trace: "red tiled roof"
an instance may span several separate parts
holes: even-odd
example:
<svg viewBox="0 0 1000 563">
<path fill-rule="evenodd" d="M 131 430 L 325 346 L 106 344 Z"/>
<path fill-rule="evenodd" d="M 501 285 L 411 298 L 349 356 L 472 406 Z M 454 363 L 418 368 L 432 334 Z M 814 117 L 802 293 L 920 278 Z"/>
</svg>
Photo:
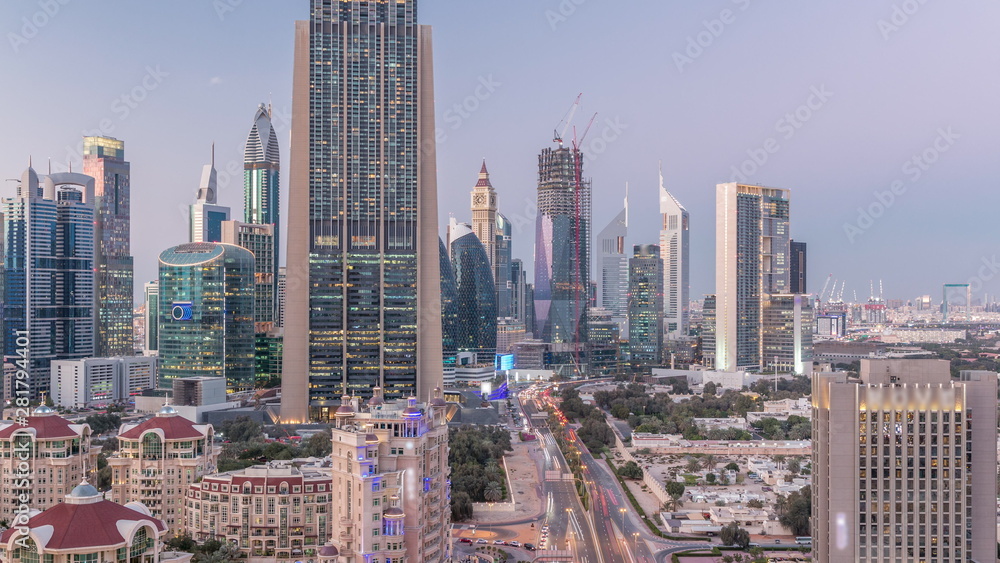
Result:
<svg viewBox="0 0 1000 563">
<path fill-rule="evenodd" d="M 135 439 L 139 439 L 146 430 L 152 430 L 159 429 L 163 431 L 164 439 L 170 440 L 202 438 L 204 434 L 194 427 L 196 425 L 187 419 L 177 415 L 169 416 L 155 416 L 141 423 L 121 434 L 118 438 Z"/>
<path fill-rule="evenodd" d="M 126 540 L 119 531 L 117 525 L 118 521 L 145 521 L 161 532 L 166 530 L 165 524 L 157 519 L 108 500 L 103 500 L 95 503 L 79 504 L 65 502 L 55 505 L 31 518 L 28 523 L 29 528 L 36 530 L 42 527 L 51 526 L 51 537 L 43 548 L 47 550 L 58 549 L 99 548 L 104 549 L 123 545 Z M 0 542 L 7 544 L 18 528 L 9 528 L 0 535 Z"/>
<path fill-rule="evenodd" d="M 45 416 L 30 416 L 26 418 L 28 424 L 24 425 L 15 422 L 4 428 L 0 429 L 0 439 L 9 439 L 15 431 L 31 428 L 35 429 L 36 439 L 47 439 L 74 438 L 79 436 L 78 432 L 70 427 L 70 423 L 65 419 L 56 415 L 49 415 Z"/>
</svg>

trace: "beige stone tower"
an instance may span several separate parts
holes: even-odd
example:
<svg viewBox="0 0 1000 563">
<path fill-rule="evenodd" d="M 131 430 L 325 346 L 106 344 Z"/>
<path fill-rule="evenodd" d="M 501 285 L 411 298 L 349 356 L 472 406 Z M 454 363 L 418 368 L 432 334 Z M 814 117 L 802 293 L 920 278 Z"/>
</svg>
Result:
<svg viewBox="0 0 1000 563">
<path fill-rule="evenodd" d="M 491 266 L 491 270 L 495 271 L 497 258 L 496 235 L 497 201 L 497 196 L 490 181 L 486 163 L 484 159 L 477 182 L 471 193 L 471 206 L 473 231 L 482 243 L 486 251 Z"/>
</svg>

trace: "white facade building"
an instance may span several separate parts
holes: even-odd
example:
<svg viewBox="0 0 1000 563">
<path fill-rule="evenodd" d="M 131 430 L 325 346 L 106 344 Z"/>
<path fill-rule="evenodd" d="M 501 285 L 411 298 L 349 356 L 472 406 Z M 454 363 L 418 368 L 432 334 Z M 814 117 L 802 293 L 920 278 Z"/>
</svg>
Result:
<svg viewBox="0 0 1000 563">
<path fill-rule="evenodd" d="M 104 404 L 124 400 L 145 390 L 155 388 L 157 373 L 156 357 L 136 356 L 135 357 L 91 358 L 76 360 L 55 360 L 51 362 L 51 397 L 54 403 L 60 406 L 70 408 L 85 408 L 97 404 Z"/>
</svg>

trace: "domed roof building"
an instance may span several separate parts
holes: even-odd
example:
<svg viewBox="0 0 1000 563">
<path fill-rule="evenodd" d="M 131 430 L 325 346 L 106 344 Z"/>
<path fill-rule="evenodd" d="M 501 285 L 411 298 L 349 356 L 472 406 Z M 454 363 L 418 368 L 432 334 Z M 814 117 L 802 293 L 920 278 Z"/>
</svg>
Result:
<svg viewBox="0 0 1000 563">
<path fill-rule="evenodd" d="M 44 510 L 59 503 L 81 481 L 92 477 L 101 447 L 91 445 L 91 427 L 86 424 L 73 424 L 58 415 L 56 411 L 46 406 L 34 408 L 30 415 L 20 420 L 0 420 L 0 453 L 0 472 L 6 477 L 0 501 L 0 519 L 12 522 L 20 506 L 18 497 L 24 493 L 30 496 L 29 506 L 33 509 Z M 23 462 L 28 462 L 28 471 L 24 470 Z"/>
<path fill-rule="evenodd" d="M 111 500 L 122 504 L 141 498 L 154 517 L 164 520 L 169 530 L 174 533 L 179 532 L 183 523 L 183 503 L 187 488 L 201 477 L 215 472 L 220 446 L 213 444 L 214 430 L 211 425 L 198 425 L 179 415 L 173 407 L 165 405 L 156 415 L 138 424 L 123 424 L 118 433 L 120 450 L 107 460 L 112 469 L 112 481 Z"/>
<path fill-rule="evenodd" d="M 164 553 L 162 542 L 168 531 L 164 522 L 152 516 L 142 503 L 130 503 L 124 506 L 105 499 L 95 488 L 84 480 L 65 496 L 64 501 L 43 511 L 31 511 L 27 522 L 14 522 L 14 526 L 0 534 L 0 560 L 7 561 L 65 563 L 84 561 L 122 561 L 184 563 L 192 558 L 190 553 Z"/>
</svg>

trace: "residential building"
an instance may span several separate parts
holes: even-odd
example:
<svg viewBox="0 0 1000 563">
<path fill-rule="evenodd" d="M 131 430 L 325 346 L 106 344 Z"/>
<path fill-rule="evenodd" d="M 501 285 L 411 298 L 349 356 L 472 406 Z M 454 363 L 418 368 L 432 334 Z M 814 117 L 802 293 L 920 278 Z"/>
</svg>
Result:
<svg viewBox="0 0 1000 563">
<path fill-rule="evenodd" d="M 588 293 L 590 285 L 591 182 L 582 178 L 584 154 L 580 151 L 561 146 L 557 148 L 544 148 L 539 156 L 539 174 L 537 198 L 538 215 L 536 223 L 534 303 L 536 319 L 535 337 L 552 344 L 565 344 L 553 358 L 553 363 L 572 364 L 581 367 L 580 359 L 587 340 L 587 310 L 589 306 Z"/>
<path fill-rule="evenodd" d="M 233 544 L 249 559 L 266 558 L 270 560 L 296 560 L 316 557 L 317 550 L 330 539 L 332 482 L 330 461 L 300 460 L 281 460 L 230 472 L 206 475 L 201 481 L 188 486 L 184 515 L 184 530 L 199 542 L 215 540 Z"/>
<path fill-rule="evenodd" d="M 861 360 L 860 382 L 849 381 L 844 372 L 815 374 L 812 381 L 813 439 L 812 533 L 814 558 L 821 563 L 929 561 L 995 561 L 997 546 L 996 512 L 997 472 L 997 373 L 981 371 L 964 371 L 954 380 L 947 360 Z"/>
<path fill-rule="evenodd" d="M 49 407 L 41 406 L 34 409 L 22 424 L 13 420 L 0 421 L 0 472 L 4 494 L 0 496 L 0 519 L 12 522 L 21 504 L 19 497 L 25 493 L 29 499 L 28 505 L 31 509 L 44 510 L 59 503 L 80 481 L 93 477 L 97 467 L 97 458 L 102 448 L 91 444 L 91 427 L 86 424 L 72 424 Z M 20 464 L 26 461 L 31 467 L 26 473 Z M 21 459 L 22 452 L 26 452 L 30 459 Z"/>
<path fill-rule="evenodd" d="M 94 357 L 96 321 L 94 207 L 95 179 L 80 173 L 58 173 L 40 177 L 30 166 L 22 175 L 15 197 L 3 199 L 6 268 L 4 272 L 3 326 L 4 352 L 9 357 L 24 346 L 17 343 L 28 340 L 28 381 L 31 397 L 37 400 L 49 390 L 51 360 Z"/>
<path fill-rule="evenodd" d="M 331 519 L 339 533 L 331 539 L 344 563 L 359 563 L 376 559 L 380 561 L 447 561 L 450 556 L 450 526 L 447 407 L 437 388 L 430 404 L 418 404 L 414 397 L 402 402 L 385 402 L 378 387 L 364 408 L 357 400 L 345 396 L 335 414 L 336 424 L 332 431 L 333 493 Z"/>
<path fill-rule="evenodd" d="M 659 177 L 659 194 L 660 212 L 662 221 L 660 235 L 660 251 L 664 266 L 663 272 L 665 337 L 675 339 L 687 336 L 690 329 L 690 214 L 671 193 L 665 188 L 661 166 Z"/>
<path fill-rule="evenodd" d="M 762 365 L 766 370 L 809 376 L 813 373 L 813 336 L 815 321 L 812 299 L 810 295 L 796 294 L 764 294 L 762 300 L 761 335 Z"/>
<path fill-rule="evenodd" d="M 179 534 L 183 529 L 183 515 L 184 499 L 190 486 L 204 476 L 215 472 L 218 455 L 221 447 L 213 443 L 214 431 L 211 425 L 198 425 L 178 415 L 172 407 L 164 406 L 156 415 L 138 424 L 123 424 L 118 435 L 119 451 L 107 459 L 112 469 L 111 500 L 118 503 L 140 502 L 147 506 L 152 517 L 163 520 L 171 534 Z"/>
<path fill-rule="evenodd" d="M 144 354 L 149 355 L 158 351 L 159 304 L 159 284 L 158 279 L 144 284 L 144 289 L 145 301 L 143 314 L 144 316 Z"/>
<path fill-rule="evenodd" d="M 626 184 L 626 195 L 623 208 L 597 236 L 599 276 L 598 306 L 610 312 L 614 321 L 618 324 L 620 333 L 627 333 L 628 308 L 629 258 L 626 252 L 626 239 L 628 232 L 628 188 Z"/>
<path fill-rule="evenodd" d="M 278 327 L 284 327 L 286 294 L 287 282 L 287 268 L 283 266 L 278 268 L 276 303 L 278 311 L 276 313 L 275 322 Z"/>
<path fill-rule="evenodd" d="M 97 302 L 95 355 L 100 357 L 131 356 L 135 353 L 132 331 L 133 291 L 133 258 L 130 254 L 130 164 L 124 160 L 124 142 L 110 137 L 88 136 L 83 139 L 83 173 L 95 179 L 94 191 L 95 219 L 95 286 Z"/>
<path fill-rule="evenodd" d="M 710 369 L 715 369 L 716 331 L 716 296 L 714 294 L 705 296 L 703 303 L 703 318 L 700 337 L 701 341 L 702 365 Z"/>
<path fill-rule="evenodd" d="M 715 369 L 733 371 L 741 368 L 758 369 L 762 366 L 761 347 L 762 294 L 788 294 L 790 289 L 789 252 L 789 190 L 734 183 L 717 185 L 716 210 L 716 284 Z"/>
<path fill-rule="evenodd" d="M 214 145 L 213 145 L 212 163 L 203 167 L 196 202 L 190 206 L 189 220 L 190 230 L 190 242 L 194 243 L 203 242 L 222 242 L 222 222 L 230 220 L 231 211 L 229 207 L 219 205 L 217 201 L 217 172 L 214 166 Z"/>
<path fill-rule="evenodd" d="M 6 528 L 0 535 L 0 560 L 5 561 L 60 563 L 75 563 L 95 561 L 128 561 L 136 563 L 189 563 L 193 557 L 191 553 L 165 551 L 163 542 L 168 536 L 167 528 L 162 520 L 155 518 L 143 504 L 136 502 L 121 505 L 105 499 L 95 487 L 83 481 L 62 498 L 59 503 L 39 513 L 32 513 L 24 525 Z"/>
<path fill-rule="evenodd" d="M 438 237 L 432 46 L 430 27 L 417 24 L 417 0 L 403 0 L 390 4 L 310 0 L 310 21 L 296 22 L 292 114 L 288 254 L 290 292 L 286 302 L 281 421 L 331 420 L 343 392 L 368 397 L 378 385 L 390 399 L 404 399 L 412 394 L 426 402 L 442 379 L 439 269 L 435 265 L 435 242 Z"/>
<path fill-rule="evenodd" d="M 511 352 L 513 345 L 529 338 L 526 327 L 524 323 L 509 317 L 500 317 L 497 322 L 497 339 L 496 350 L 497 354 L 506 354 Z"/>
<path fill-rule="evenodd" d="M 68 408 L 87 408 L 126 400 L 147 390 L 155 389 L 157 385 L 157 358 L 145 356 L 127 356 L 108 358 L 90 358 L 75 360 L 54 360 L 51 364 L 51 399 L 56 405 Z"/>
<path fill-rule="evenodd" d="M 457 296 L 457 350 L 473 352 L 485 358 L 491 358 L 496 353 L 497 321 L 496 289 L 493 279 L 493 273 L 484 246 L 469 225 L 457 222 L 453 217 L 449 225 L 448 240 L 449 254 L 455 277 Z"/>
<path fill-rule="evenodd" d="M 253 253 L 239 246 L 217 243 L 186 243 L 163 251 L 159 257 L 160 270 L 159 287 L 159 327 L 160 387 L 169 387 L 173 378 L 200 375 L 224 377 L 231 392 L 253 389 L 254 383 L 254 285 L 255 263 Z"/>
<path fill-rule="evenodd" d="M 630 361 L 633 366 L 646 365 L 657 365 L 662 363 L 663 337 L 663 269 L 664 265 L 658 245 L 634 245 L 633 256 L 629 261 L 628 317 Z"/>
</svg>

